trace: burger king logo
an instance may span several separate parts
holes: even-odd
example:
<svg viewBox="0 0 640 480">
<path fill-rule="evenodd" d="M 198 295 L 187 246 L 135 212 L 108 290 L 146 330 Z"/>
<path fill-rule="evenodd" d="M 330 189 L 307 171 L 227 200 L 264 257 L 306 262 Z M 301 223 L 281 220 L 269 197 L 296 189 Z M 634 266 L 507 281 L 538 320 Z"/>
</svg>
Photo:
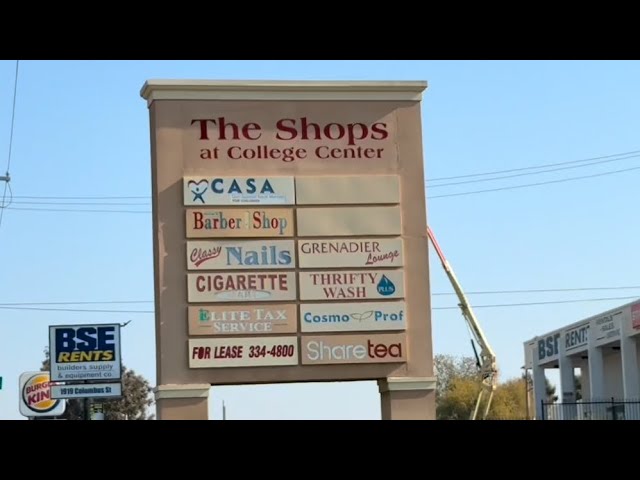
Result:
<svg viewBox="0 0 640 480">
<path fill-rule="evenodd" d="M 60 399 L 51 399 L 50 378 L 48 373 L 40 373 L 31 376 L 25 383 L 22 390 L 22 397 L 25 404 L 28 408 L 34 412 L 41 413 L 46 413 L 56 408 L 60 402 Z"/>
</svg>

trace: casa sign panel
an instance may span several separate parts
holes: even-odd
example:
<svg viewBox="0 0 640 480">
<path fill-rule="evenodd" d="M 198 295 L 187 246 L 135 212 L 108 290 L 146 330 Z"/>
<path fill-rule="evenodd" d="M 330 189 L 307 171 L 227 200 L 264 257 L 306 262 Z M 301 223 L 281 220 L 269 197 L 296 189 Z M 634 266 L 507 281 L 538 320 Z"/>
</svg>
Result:
<svg viewBox="0 0 640 480">
<path fill-rule="evenodd" d="M 251 204 L 274 205 L 291 205 L 295 203 L 294 177 L 197 177 L 192 176 L 183 178 L 184 206 L 220 205 L 244 205 Z"/>
<path fill-rule="evenodd" d="M 403 243 L 401 238 L 380 238 L 378 239 L 357 239 L 299 240 L 298 247 L 299 266 L 303 268 L 352 267 L 401 267 L 403 263 Z"/>
<path fill-rule="evenodd" d="M 259 269 L 283 269 L 295 267 L 295 245 L 294 240 L 254 241 L 240 241 L 193 241 L 187 242 L 187 264 L 189 270 L 236 270 Z"/>
<path fill-rule="evenodd" d="M 297 306 L 293 304 L 235 305 L 223 306 L 188 306 L 189 335 L 197 336 L 246 335 L 276 334 L 295 333 L 297 329 Z"/>
<path fill-rule="evenodd" d="M 292 365 L 298 365 L 298 341 L 296 336 L 287 337 L 224 338 L 210 339 L 189 339 L 189 368 L 219 368 L 257 366 L 262 367 Z"/>
<path fill-rule="evenodd" d="M 406 330 L 406 303 L 402 301 L 398 302 L 336 303 L 302 304 L 300 308 L 301 332 L 330 332 L 353 331 Z"/>
<path fill-rule="evenodd" d="M 379 271 L 365 270 L 347 270 L 345 271 L 315 271 L 299 273 L 300 293 L 300 300 L 345 300 L 350 299 L 354 300 L 367 299 L 395 299 L 404 297 L 404 282 L 402 270 Z"/>
<path fill-rule="evenodd" d="M 250 237 L 293 237 L 293 209 L 261 209 L 207 208 L 205 209 L 187 209 L 185 213 L 186 217 L 186 233 L 188 238 Z"/>
</svg>

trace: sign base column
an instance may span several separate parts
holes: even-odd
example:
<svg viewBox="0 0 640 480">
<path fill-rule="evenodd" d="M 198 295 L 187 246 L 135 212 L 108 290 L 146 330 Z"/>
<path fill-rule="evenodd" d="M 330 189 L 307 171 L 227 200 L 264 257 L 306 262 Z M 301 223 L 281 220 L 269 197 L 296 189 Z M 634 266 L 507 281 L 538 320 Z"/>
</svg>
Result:
<svg viewBox="0 0 640 480">
<path fill-rule="evenodd" d="M 436 377 L 390 377 L 378 381 L 381 402 L 382 420 L 435 420 L 435 403 Z"/>
<path fill-rule="evenodd" d="M 208 384 L 193 384 L 181 385 L 174 384 L 170 385 L 160 385 L 154 389 L 156 404 L 156 415 L 158 420 L 209 420 L 208 411 L 208 405 L 209 393 L 211 386 Z"/>
</svg>

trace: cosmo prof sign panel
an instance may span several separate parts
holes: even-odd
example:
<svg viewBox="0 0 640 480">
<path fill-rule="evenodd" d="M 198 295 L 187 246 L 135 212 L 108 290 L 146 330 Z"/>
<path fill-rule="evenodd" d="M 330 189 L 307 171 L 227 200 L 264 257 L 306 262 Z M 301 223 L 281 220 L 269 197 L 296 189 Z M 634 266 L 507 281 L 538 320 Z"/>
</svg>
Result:
<svg viewBox="0 0 640 480">
<path fill-rule="evenodd" d="M 121 376 L 120 324 L 91 324 L 89 325 L 67 325 L 49 326 L 50 373 L 52 381 L 109 380 L 119 380 Z"/>
<path fill-rule="evenodd" d="M 189 334 L 195 336 L 248 335 L 257 335 L 293 333 L 297 332 L 297 306 L 293 304 L 268 304 L 254 305 L 242 303 L 222 306 L 188 306 L 188 312 Z"/>
<path fill-rule="evenodd" d="M 293 209 L 259 209 L 207 208 L 199 209 L 193 208 L 185 210 L 186 220 L 186 233 L 188 238 L 250 237 L 293 237 Z"/>
<path fill-rule="evenodd" d="M 407 322 L 406 317 L 406 303 L 402 301 L 395 301 L 391 302 L 333 303 L 300 304 L 301 332 L 326 332 L 359 331 L 400 330 L 405 330 Z"/>
<path fill-rule="evenodd" d="M 296 336 L 282 337 L 229 338 L 205 339 L 189 339 L 189 368 L 220 368 L 235 367 L 258 366 L 262 367 L 292 365 L 298 365 L 298 341 Z"/>
<path fill-rule="evenodd" d="M 360 239 L 317 239 L 312 240 L 302 239 L 298 241 L 298 250 L 299 264 L 301 268 L 353 267 L 401 267 L 403 263 L 403 243 L 401 238 L 382 238 Z"/>
<path fill-rule="evenodd" d="M 343 271 L 312 271 L 299 273 L 300 293 L 300 300 L 335 300 L 358 299 L 389 299 L 402 298 L 404 294 L 404 279 L 402 270 L 379 271 L 365 270 L 347 270 Z"/>
<path fill-rule="evenodd" d="M 188 273 L 188 302 L 231 302 L 290 301 L 296 299 L 296 277 L 294 272 L 256 272 L 230 273 L 223 272 L 219 273 Z"/>
<path fill-rule="evenodd" d="M 291 205 L 295 203 L 295 189 L 293 177 L 214 177 L 190 176 L 183 179 L 184 205 L 188 206 L 217 205 L 242 205 L 251 204 L 274 205 Z"/>
<path fill-rule="evenodd" d="M 271 241 L 265 240 L 258 241 L 232 240 L 219 240 L 215 241 L 187 241 L 187 264 L 189 270 L 234 270 L 257 269 L 278 269 L 295 268 L 295 245 L 294 240 L 275 240 Z"/>
<path fill-rule="evenodd" d="M 50 417 L 62 415 L 66 408 L 66 404 L 64 400 L 57 399 L 52 396 L 50 373 L 45 371 L 40 371 L 36 372 L 25 372 L 20 375 L 19 380 L 19 408 L 20 414 L 26 417 L 30 417 L 45 416 Z"/>
</svg>

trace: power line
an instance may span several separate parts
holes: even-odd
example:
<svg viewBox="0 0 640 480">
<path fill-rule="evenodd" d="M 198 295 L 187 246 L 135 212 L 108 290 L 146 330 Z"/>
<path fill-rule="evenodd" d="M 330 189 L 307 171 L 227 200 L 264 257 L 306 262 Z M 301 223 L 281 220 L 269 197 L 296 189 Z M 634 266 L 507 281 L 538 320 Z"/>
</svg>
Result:
<svg viewBox="0 0 640 480">
<path fill-rule="evenodd" d="M 123 213 L 146 214 L 151 214 L 151 211 L 122 210 L 91 209 L 58 209 L 48 208 L 10 207 L 6 207 L 6 209 L 14 210 L 29 211 L 54 212 L 74 212 L 97 213 Z"/>
<path fill-rule="evenodd" d="M 151 196 L 81 196 L 77 197 L 73 196 L 16 196 L 13 198 L 28 199 L 38 199 L 61 200 L 108 200 L 131 199 L 151 199 Z"/>
<path fill-rule="evenodd" d="M 94 305 L 117 304 L 142 304 L 155 303 L 152 301 L 80 301 L 76 302 L 28 302 L 6 303 L 0 303 L 0 306 L 17 306 L 52 305 Z"/>
<path fill-rule="evenodd" d="M 521 173 L 503 176 L 488 178 L 447 183 L 427 186 L 430 189 L 465 184 L 485 182 L 531 175 L 536 175 L 553 172 L 564 170 L 580 168 L 601 164 L 636 158 L 640 158 L 640 155 L 632 155 L 630 156 L 617 158 L 578 165 L 568 166 L 551 169 L 542 170 L 535 172 Z"/>
<path fill-rule="evenodd" d="M 547 289 L 510 290 L 488 291 L 475 291 L 465 292 L 466 295 L 502 294 L 531 293 L 567 292 L 580 291 L 614 290 L 640 289 L 640 286 L 620 286 L 618 287 L 595 287 L 573 288 Z M 438 293 L 431 293 L 435 296 L 450 295 L 457 295 L 456 293 L 442 292 Z"/>
<path fill-rule="evenodd" d="M 454 176 L 434 178 L 428 180 L 428 182 L 433 181 L 451 180 L 456 179 L 467 178 L 490 175 L 515 172 L 563 165 L 592 161 L 615 157 L 640 153 L 640 150 L 636 151 L 632 151 L 609 155 L 578 160 L 569 161 L 525 167 L 513 169 L 502 170 L 487 172 Z"/>
<path fill-rule="evenodd" d="M 626 297 L 619 297 L 597 298 L 586 299 L 564 300 L 541 302 L 531 302 L 521 303 L 501 304 L 479 305 L 473 305 L 472 309 L 481 308 L 488 308 L 511 307 L 543 305 L 575 303 L 586 302 L 607 301 L 616 300 L 627 300 L 640 299 L 640 296 L 630 296 Z M 440 310 L 459 309 L 459 306 L 452 307 L 432 307 L 432 310 Z"/>
<path fill-rule="evenodd" d="M 584 176 L 574 177 L 570 177 L 563 179 L 527 184 L 503 187 L 484 190 L 480 190 L 448 194 L 432 196 L 429 196 L 428 199 L 442 198 L 447 197 L 459 196 L 476 194 L 500 191 L 514 189 L 536 186 L 551 184 L 583 179 L 591 178 L 621 173 L 640 169 L 640 166 L 631 168 L 606 172 Z"/>
<path fill-rule="evenodd" d="M 17 91 L 19 64 L 19 60 L 16 60 L 13 99 L 12 111 L 10 127 L 8 154 L 5 183 L 3 191 L 2 202 L 0 202 L 0 227 L 2 223 L 4 212 L 7 206 L 6 199 L 7 189 L 9 189 L 12 195 L 9 185 L 10 179 L 10 168 L 12 156 L 12 149 L 14 129 L 15 119 L 15 115 Z"/>
<path fill-rule="evenodd" d="M 626 300 L 639 299 L 640 296 L 626 296 L 624 297 L 616 297 L 594 298 L 567 300 L 561 300 L 541 302 L 526 302 L 503 304 L 496 304 L 474 305 L 473 308 L 492 308 L 515 307 L 560 304 L 604 301 L 621 300 Z M 122 310 L 100 309 L 53 308 L 48 308 L 21 306 L 7 306 L 1 305 L 0 309 L 10 310 L 67 312 L 96 313 L 116 313 L 139 314 L 151 314 L 156 313 L 152 310 Z M 432 310 L 444 310 L 459 309 L 459 306 L 450 306 L 446 307 L 432 307 Z"/>
</svg>

